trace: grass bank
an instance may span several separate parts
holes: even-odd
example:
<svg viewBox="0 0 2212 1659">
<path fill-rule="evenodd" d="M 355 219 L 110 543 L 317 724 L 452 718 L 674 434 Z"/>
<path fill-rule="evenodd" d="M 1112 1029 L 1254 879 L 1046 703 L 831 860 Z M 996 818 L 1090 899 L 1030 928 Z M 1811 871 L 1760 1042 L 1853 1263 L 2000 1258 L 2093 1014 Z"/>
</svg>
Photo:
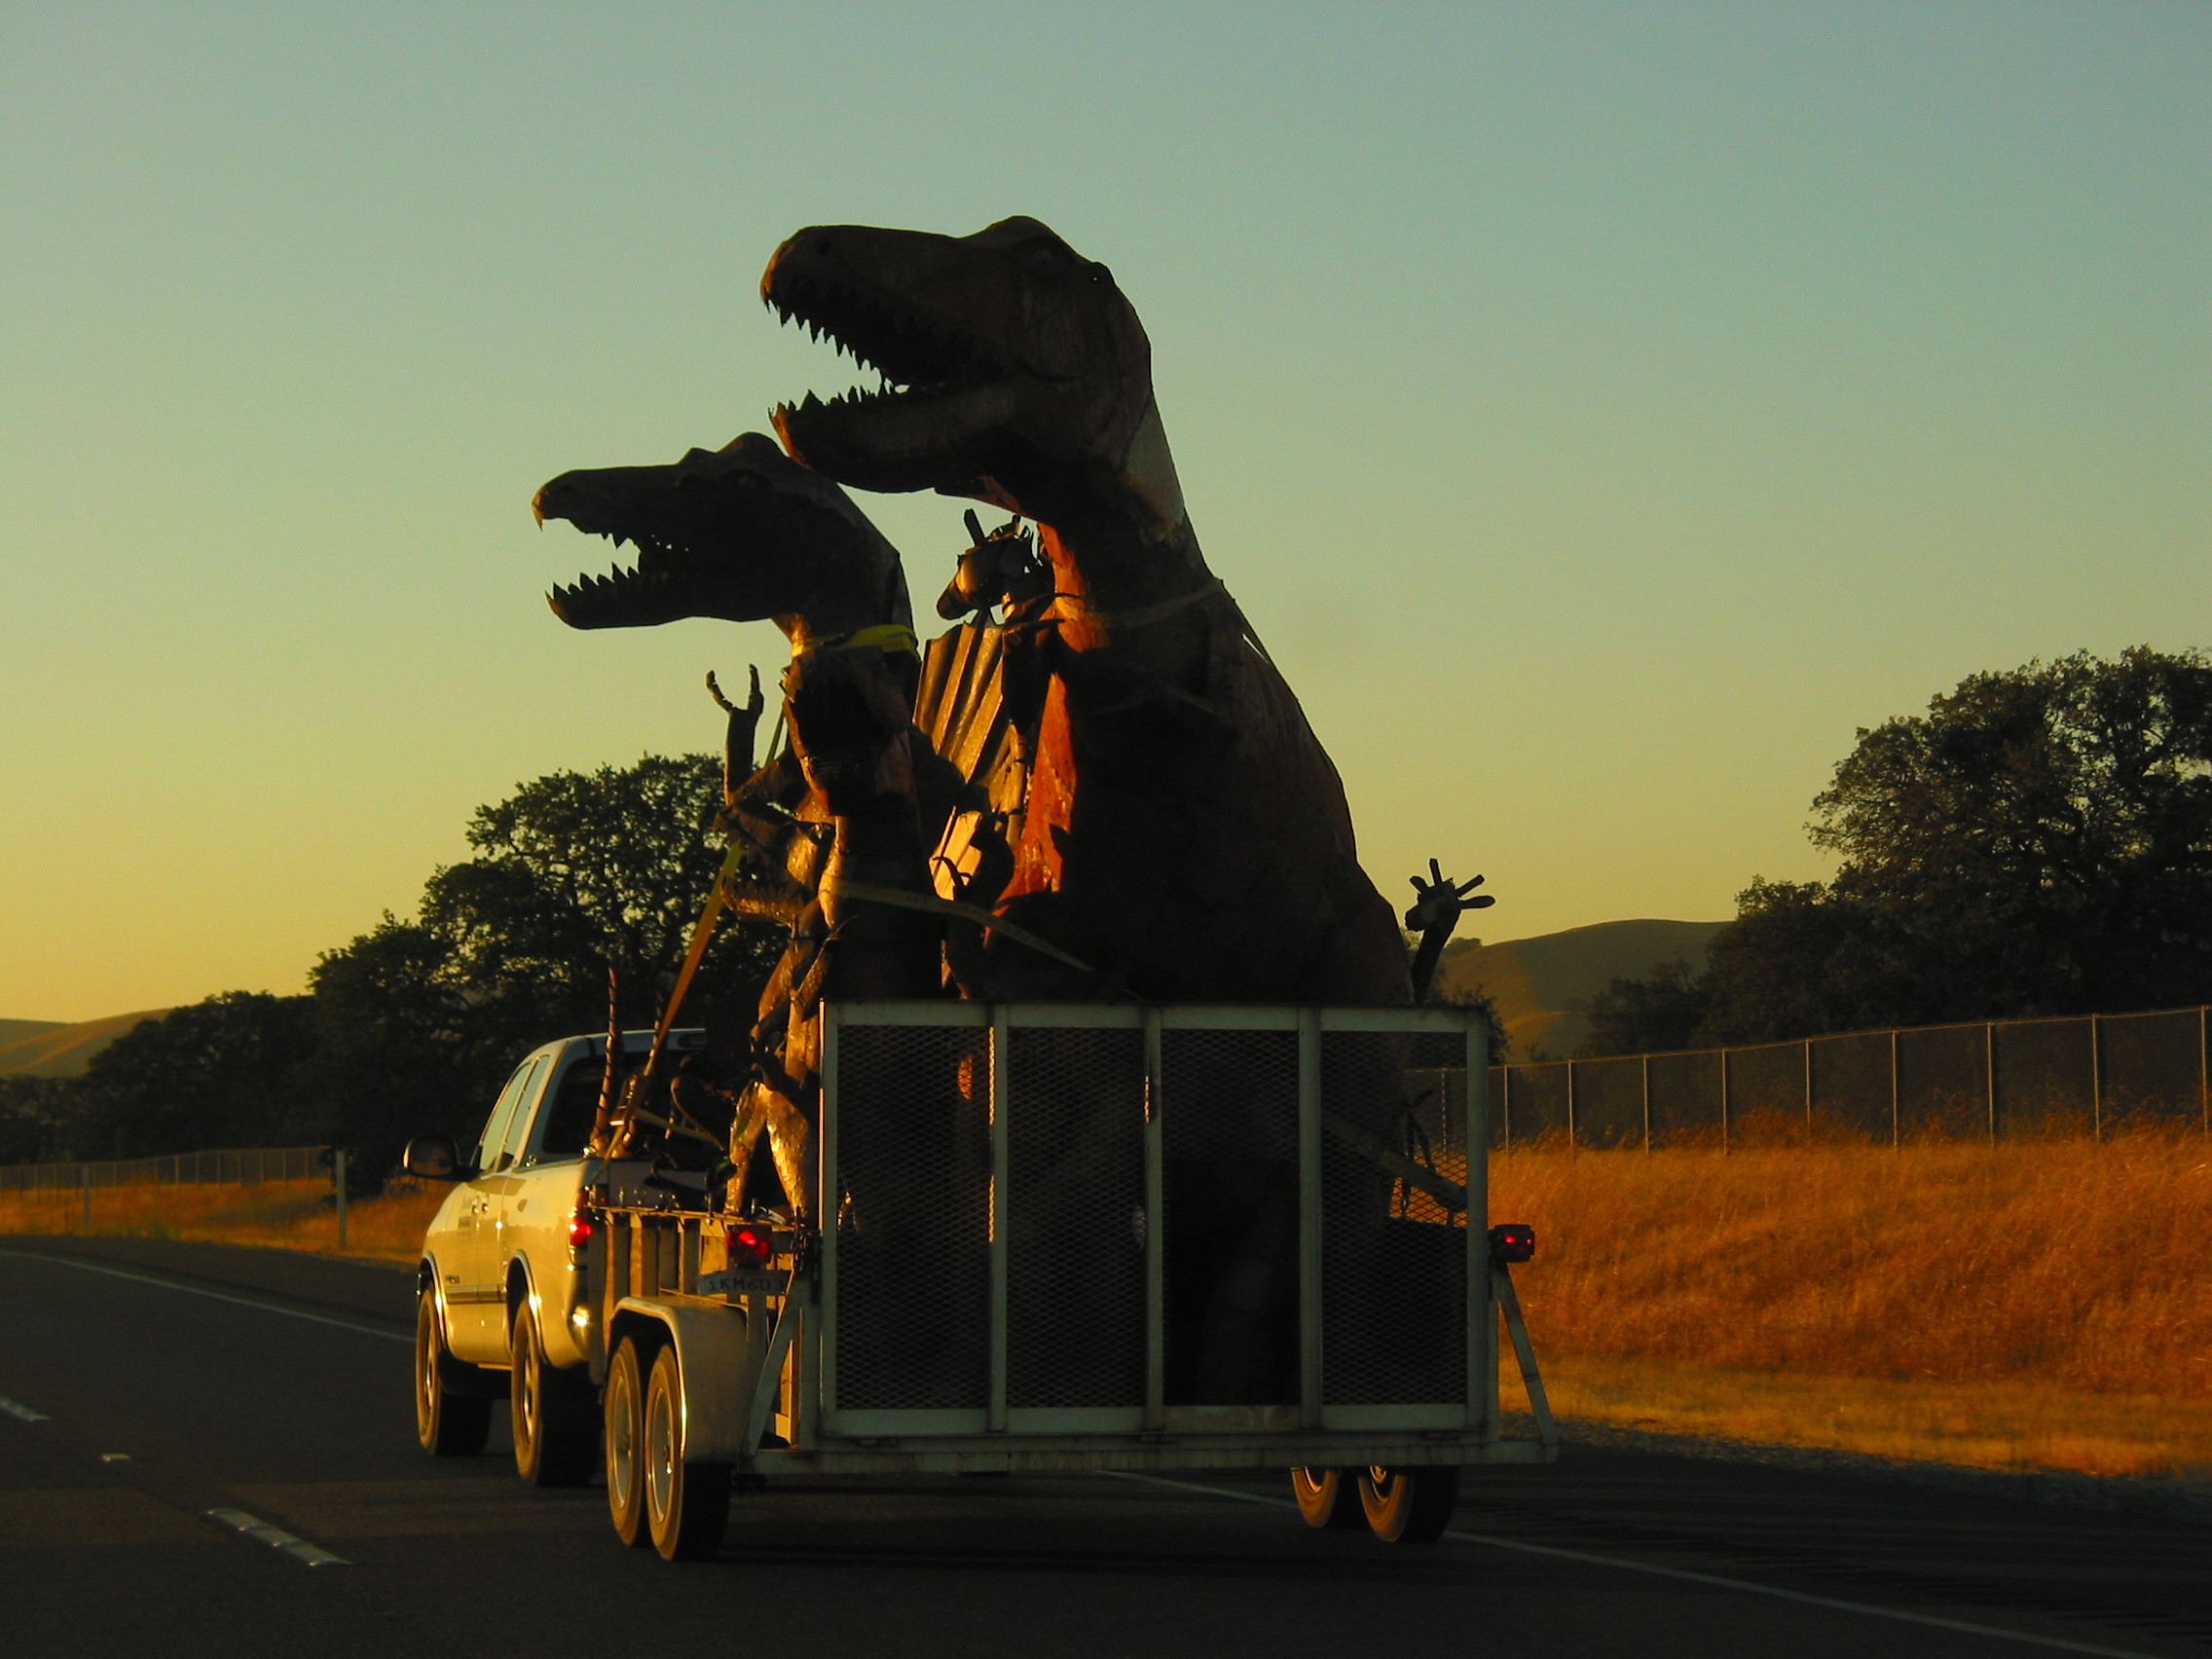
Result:
<svg viewBox="0 0 2212 1659">
<path fill-rule="evenodd" d="M 328 1179 L 236 1186 L 197 1185 L 143 1185 L 92 1190 L 89 1217 L 81 1189 L 0 1194 L 0 1234 L 91 1235 L 158 1237 L 250 1244 L 411 1264 L 419 1259 L 424 1230 L 445 1195 L 445 1188 L 398 1192 L 350 1202 L 346 1247 L 340 1251 Z"/>
<path fill-rule="evenodd" d="M 1565 1414 L 1627 1425 L 1999 1467 L 2212 1479 L 2212 1150 L 2201 1138 L 2135 1135 L 2109 1142 L 1781 1147 L 1600 1154 L 1540 1147 L 1493 1161 L 1493 1214 L 1537 1227 L 1539 1257 L 1516 1275 L 1556 1405 Z"/>
</svg>

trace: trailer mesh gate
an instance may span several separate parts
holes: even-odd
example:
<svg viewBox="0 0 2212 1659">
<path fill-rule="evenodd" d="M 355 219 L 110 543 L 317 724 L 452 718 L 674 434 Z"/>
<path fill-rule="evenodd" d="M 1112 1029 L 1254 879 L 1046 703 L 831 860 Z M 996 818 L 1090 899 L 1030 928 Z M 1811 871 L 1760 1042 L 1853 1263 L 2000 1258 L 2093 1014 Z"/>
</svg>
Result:
<svg viewBox="0 0 2212 1659">
<path fill-rule="evenodd" d="M 1126 1432 L 1174 1428 L 1430 1427 L 1495 1432 L 1495 1331 L 1489 1318 L 1483 1171 L 1466 1154 L 1483 1136 L 1484 1034 L 1459 1009 L 1370 1011 L 919 1004 L 847 1004 L 826 1010 L 823 1135 L 825 1318 L 821 1351 L 824 1425 L 831 1435 Z M 1459 1205 L 1447 1200 L 1473 1174 L 1473 1194 Z"/>
</svg>

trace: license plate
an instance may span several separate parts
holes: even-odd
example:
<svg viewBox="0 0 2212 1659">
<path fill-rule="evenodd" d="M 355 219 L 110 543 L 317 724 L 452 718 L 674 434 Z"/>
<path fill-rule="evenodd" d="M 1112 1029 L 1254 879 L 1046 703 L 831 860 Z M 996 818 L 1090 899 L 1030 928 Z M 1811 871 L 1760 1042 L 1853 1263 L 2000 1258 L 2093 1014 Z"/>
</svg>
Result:
<svg viewBox="0 0 2212 1659">
<path fill-rule="evenodd" d="M 790 1271 L 750 1270 L 718 1272 L 700 1275 L 696 1282 L 696 1293 L 704 1296 L 783 1295 L 788 1291 Z"/>
</svg>

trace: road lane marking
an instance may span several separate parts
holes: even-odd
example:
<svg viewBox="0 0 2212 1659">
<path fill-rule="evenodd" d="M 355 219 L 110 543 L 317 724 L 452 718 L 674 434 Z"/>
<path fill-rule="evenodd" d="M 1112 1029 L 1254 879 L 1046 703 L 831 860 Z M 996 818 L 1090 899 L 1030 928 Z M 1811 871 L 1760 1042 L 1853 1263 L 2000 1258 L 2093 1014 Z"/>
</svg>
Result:
<svg viewBox="0 0 2212 1659">
<path fill-rule="evenodd" d="M 0 1396 L 0 1411 L 28 1423 L 32 1423 L 50 1420 L 48 1416 L 4 1396 Z"/>
<path fill-rule="evenodd" d="M 312 1567 L 353 1565 L 348 1561 L 284 1531 L 244 1511 L 227 1508 L 218 1508 L 205 1512 L 211 1517 Z"/>
<path fill-rule="evenodd" d="M 2075 1641 L 1863 1603 L 1796 1591 L 1713 1574 L 1470 1531 L 1448 1530 L 1443 1537 L 1522 1553 L 1599 1566 L 1933 1628 L 2106 1659 L 2157 1659 L 2144 1652 Z M 1294 1500 L 1130 1471 L 1106 1471 L 1117 1478 L 1232 1498 L 1271 1507 L 1298 1508 Z"/>
<path fill-rule="evenodd" d="M 234 1296 L 63 1257 L 45 1255 L 37 1252 L 0 1251 L 1 1256 L 66 1266 L 174 1291 L 272 1312 L 350 1331 L 412 1345 L 415 1340 L 412 1336 L 303 1311 L 260 1301 Z"/>
</svg>

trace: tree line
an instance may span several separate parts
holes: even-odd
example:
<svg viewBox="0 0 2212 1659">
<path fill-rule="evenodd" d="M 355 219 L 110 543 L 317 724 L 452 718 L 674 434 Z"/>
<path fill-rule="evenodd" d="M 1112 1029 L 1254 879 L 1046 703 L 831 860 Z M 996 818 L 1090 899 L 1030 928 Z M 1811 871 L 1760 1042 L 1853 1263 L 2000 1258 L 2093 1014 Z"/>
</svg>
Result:
<svg viewBox="0 0 2212 1659">
<path fill-rule="evenodd" d="M 2197 649 L 2166 654 L 2136 646 L 2108 661 L 2085 652 L 2007 672 L 1976 674 L 1932 701 L 1927 712 L 1864 729 L 1813 804 L 1812 843 L 1839 857 L 1828 882 L 1753 881 L 1738 898 L 1738 918 L 1713 940 L 1702 974 L 1679 962 L 1655 964 L 1642 978 L 1615 978 L 1588 1006 L 1590 1032 L 1577 1054 L 1604 1055 L 1758 1043 L 1890 1026 L 2130 1011 L 2212 1002 L 2212 659 Z"/>
<path fill-rule="evenodd" d="M 142 1023 L 94 1055 L 81 1078 L 0 1077 L 0 1163 L 132 1158 L 205 1147 L 342 1143 L 368 1180 L 392 1167 L 407 1137 L 424 1132 L 471 1136 L 516 1057 L 550 1037 L 607 1027 L 610 969 L 625 1028 L 650 1024 L 682 960 L 723 854 L 713 823 L 722 795 L 719 756 L 645 756 L 633 767 L 552 773 L 475 812 L 465 833 L 474 856 L 431 874 L 412 921 L 387 913 L 375 929 L 317 958 L 305 996 L 230 991 Z M 704 1023 L 729 1010 L 746 1020 L 783 940 L 765 924 L 724 920 L 682 1009 L 683 1023 Z"/>
</svg>

